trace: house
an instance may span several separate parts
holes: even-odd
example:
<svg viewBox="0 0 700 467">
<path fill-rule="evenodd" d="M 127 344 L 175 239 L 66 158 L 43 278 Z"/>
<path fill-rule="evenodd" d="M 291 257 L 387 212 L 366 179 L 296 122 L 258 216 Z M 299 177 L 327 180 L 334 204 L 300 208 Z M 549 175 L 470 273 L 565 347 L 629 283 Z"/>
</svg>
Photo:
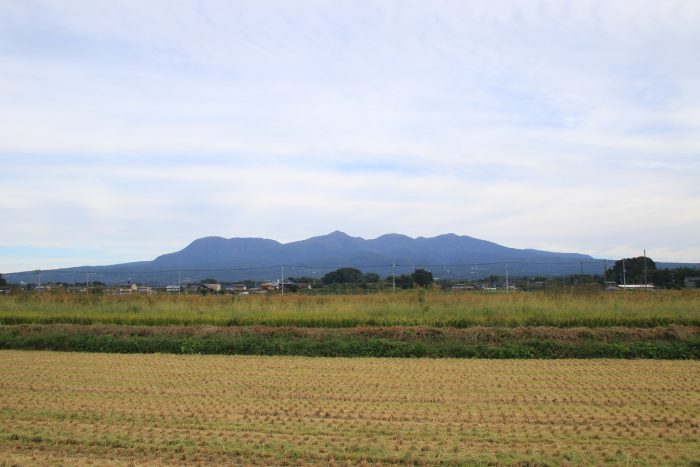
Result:
<svg viewBox="0 0 700 467">
<path fill-rule="evenodd" d="M 244 284 L 236 284 L 226 287 L 225 291 L 228 293 L 237 294 L 242 294 L 242 293 L 247 291 L 247 286 Z"/>
<path fill-rule="evenodd" d="M 137 284 L 130 284 L 126 286 L 121 286 L 118 288 L 116 293 L 120 295 L 124 295 L 129 294 L 136 293 L 140 290 Z"/>
<path fill-rule="evenodd" d="M 181 287 L 178 285 L 167 285 L 165 289 L 166 293 L 180 293 L 181 291 Z"/>
<path fill-rule="evenodd" d="M 299 290 L 299 286 L 295 283 L 289 280 L 286 280 L 281 283 L 281 288 L 283 292 L 285 291 L 294 293 L 298 291 Z"/>
<path fill-rule="evenodd" d="M 529 290 L 537 290 L 544 289 L 545 287 L 545 282 L 543 281 L 527 281 L 525 288 Z"/>
<path fill-rule="evenodd" d="M 278 284 L 270 282 L 266 282 L 259 285 L 259 288 L 262 293 L 275 291 L 279 288 Z"/>
<path fill-rule="evenodd" d="M 221 284 L 215 283 L 203 283 L 198 286 L 197 289 L 198 292 L 204 295 L 213 294 L 218 294 L 221 290 Z"/>
<path fill-rule="evenodd" d="M 153 294 L 157 292 L 156 290 L 151 287 L 147 286 L 142 286 L 137 288 L 138 293 L 143 294 Z"/>
<path fill-rule="evenodd" d="M 12 290 L 12 287 L 10 286 L 0 286 L 0 294 L 10 294 Z"/>
<path fill-rule="evenodd" d="M 694 276 L 690 277 L 686 277 L 683 282 L 684 282 L 684 287 L 687 288 L 700 288 L 700 276 Z"/>
</svg>

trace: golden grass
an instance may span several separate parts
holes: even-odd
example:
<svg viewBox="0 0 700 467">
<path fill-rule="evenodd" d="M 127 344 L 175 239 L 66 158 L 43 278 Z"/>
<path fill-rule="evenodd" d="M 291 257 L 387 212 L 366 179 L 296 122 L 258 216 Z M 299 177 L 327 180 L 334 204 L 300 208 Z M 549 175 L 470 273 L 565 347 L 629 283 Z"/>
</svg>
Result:
<svg viewBox="0 0 700 467">
<path fill-rule="evenodd" d="M 290 464 L 341 465 L 345 463 L 402 464 L 540 463 L 582 465 L 601 464 L 689 464 L 700 459 L 699 425 L 700 403 L 700 361 L 555 360 L 551 361 L 481 360 L 341 359 L 280 357 L 130 355 L 0 351 L 0 465 L 180 464 L 185 465 L 239 464 L 277 465 Z"/>
<path fill-rule="evenodd" d="M 436 291 L 407 291 L 395 294 L 389 292 L 365 295 L 313 295 L 295 294 L 245 297 L 184 295 L 180 296 L 106 296 L 62 293 L 34 294 L 0 297 L 0 324 L 11 324 L 60 322 L 86 324 L 97 323 L 163 325 L 188 325 L 192 324 L 326 327 L 379 326 L 436 326 L 440 327 L 549 325 L 562 327 L 581 326 L 653 326 L 673 324 L 700 325 L 700 290 L 634 292 L 563 291 L 553 292 L 501 293 L 447 293 Z"/>
</svg>

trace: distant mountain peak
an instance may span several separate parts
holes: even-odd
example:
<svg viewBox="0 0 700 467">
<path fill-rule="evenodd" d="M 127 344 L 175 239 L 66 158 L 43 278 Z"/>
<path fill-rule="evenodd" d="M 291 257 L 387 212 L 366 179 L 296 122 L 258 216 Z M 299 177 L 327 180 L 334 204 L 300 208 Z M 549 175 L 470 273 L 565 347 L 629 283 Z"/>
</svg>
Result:
<svg viewBox="0 0 700 467">
<path fill-rule="evenodd" d="M 397 233 L 388 233 L 371 240 L 352 236 L 338 229 L 327 234 L 289 243 L 281 243 L 275 240 L 260 238 L 226 238 L 218 236 L 203 237 L 195 240 L 182 250 L 162 255 L 152 261 L 90 268 L 91 272 L 102 274 L 104 279 L 112 281 L 124 279 L 128 273 L 133 275 L 133 281 L 138 281 L 141 273 L 149 274 L 148 281 L 160 276 L 163 282 L 172 282 L 174 271 L 186 272 L 189 279 L 215 276 L 220 280 L 264 279 L 277 279 L 283 264 L 287 274 L 297 277 L 317 275 L 334 268 L 353 267 L 382 275 L 411 273 L 416 267 L 440 271 L 441 277 L 464 278 L 504 274 L 506 265 L 510 265 L 509 273 L 513 275 L 540 275 L 578 273 L 583 266 L 586 273 L 600 272 L 600 266 L 590 256 L 511 248 L 469 236 L 449 233 L 436 236 L 415 238 Z M 72 274 L 84 268 L 74 268 L 42 277 L 74 281 Z M 33 280 L 30 273 L 27 280 Z"/>
<path fill-rule="evenodd" d="M 339 230 L 336 230 L 326 235 L 328 237 L 345 237 L 352 238 L 351 236 L 346 233 Z"/>
<path fill-rule="evenodd" d="M 413 238 L 409 236 L 403 234 L 395 233 L 387 233 L 389 234 L 384 234 L 376 238 L 376 240 L 383 239 L 404 239 L 413 240 Z"/>
</svg>

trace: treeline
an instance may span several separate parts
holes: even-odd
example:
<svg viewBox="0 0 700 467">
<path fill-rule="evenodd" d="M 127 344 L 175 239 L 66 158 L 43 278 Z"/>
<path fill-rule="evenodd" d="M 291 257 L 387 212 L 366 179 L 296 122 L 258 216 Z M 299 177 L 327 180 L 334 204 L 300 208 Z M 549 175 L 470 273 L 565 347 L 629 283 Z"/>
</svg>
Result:
<svg viewBox="0 0 700 467">
<path fill-rule="evenodd" d="M 382 278 L 377 273 L 364 273 L 358 269 L 349 267 L 343 268 L 327 273 L 320 279 L 308 277 L 289 277 L 291 281 L 312 284 L 314 288 L 347 289 L 357 288 L 364 289 L 386 289 L 390 288 L 405 289 L 434 287 L 448 290 L 458 284 L 468 284 L 479 287 L 497 287 L 514 286 L 521 289 L 556 287 L 566 285 L 605 285 L 605 283 L 614 282 L 618 284 L 651 284 L 658 288 L 673 289 L 680 289 L 684 287 L 684 282 L 687 277 L 700 276 L 700 270 L 686 267 L 673 269 L 665 268 L 657 268 L 656 262 L 647 257 L 635 257 L 618 260 L 610 268 L 605 271 L 605 275 L 577 274 L 558 277 L 507 277 L 503 275 L 491 275 L 484 278 L 468 280 L 441 280 L 435 284 L 432 272 L 424 269 L 417 269 L 411 274 L 404 274 Z"/>
<path fill-rule="evenodd" d="M 652 284 L 658 288 L 679 289 L 684 287 L 684 281 L 688 277 L 700 276 L 700 270 L 686 267 L 673 269 L 665 268 L 659 269 L 654 261 L 650 258 L 643 256 L 639 257 L 627 258 L 616 261 L 614 265 L 606 271 L 606 281 L 614 281 L 620 284 Z"/>
<path fill-rule="evenodd" d="M 384 277 L 372 272 L 365 273 L 356 268 L 344 267 L 327 273 L 320 278 L 307 276 L 289 277 L 285 280 L 298 284 L 308 284 L 312 290 L 331 292 L 356 291 L 376 291 L 392 289 L 437 288 L 448 290 L 457 284 L 479 288 L 493 287 L 502 288 L 508 286 L 520 289 L 555 288 L 562 286 L 603 286 L 607 283 L 626 284 L 651 284 L 657 288 L 682 289 L 686 278 L 700 276 L 700 269 L 684 267 L 671 269 L 667 268 L 659 268 L 653 259 L 646 257 L 635 257 L 618 260 L 602 274 L 574 274 L 566 276 L 538 276 L 534 277 L 491 275 L 487 277 L 467 279 L 441 279 L 436 281 L 431 271 L 424 269 L 416 269 L 410 274 L 391 275 Z M 191 283 L 186 283 L 182 286 L 189 286 L 195 284 L 220 283 L 224 286 L 238 284 L 243 284 L 249 289 L 257 287 L 261 282 L 252 280 L 229 282 L 220 281 L 214 278 L 210 278 Z M 91 292 L 97 293 L 108 284 L 97 281 L 90 281 Z M 84 281 L 74 283 L 53 283 L 64 287 L 77 286 L 86 286 Z M 0 276 L 0 286 L 6 285 L 6 281 Z M 34 284 L 26 284 L 22 287 L 32 289 Z"/>
<path fill-rule="evenodd" d="M 308 277 L 290 277 L 289 280 L 299 283 L 310 283 L 316 288 L 324 287 L 330 289 L 354 288 L 369 289 L 377 289 L 396 288 L 401 289 L 424 288 L 432 286 L 434 281 L 433 274 L 425 269 L 417 269 L 411 274 L 403 274 L 394 276 L 390 276 L 383 279 L 376 273 L 364 273 L 359 269 L 348 267 L 344 267 L 328 273 L 324 275 L 321 279 L 316 279 Z"/>
</svg>

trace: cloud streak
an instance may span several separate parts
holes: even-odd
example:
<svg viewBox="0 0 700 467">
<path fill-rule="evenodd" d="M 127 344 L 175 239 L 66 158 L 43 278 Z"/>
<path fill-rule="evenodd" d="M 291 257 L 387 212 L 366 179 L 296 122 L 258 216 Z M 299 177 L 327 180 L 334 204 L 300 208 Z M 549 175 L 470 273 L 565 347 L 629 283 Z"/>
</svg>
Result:
<svg viewBox="0 0 700 467">
<path fill-rule="evenodd" d="M 288 242 L 340 228 L 369 238 L 392 230 L 417 236 L 453 232 L 485 238 L 511 246 L 586 252 L 610 256 L 635 255 L 643 248 L 659 251 L 665 260 L 697 261 L 700 219 L 692 207 L 700 201 L 700 63 L 696 51 L 700 49 L 700 6 L 695 2 L 511 2 L 151 2 L 11 2 L 0 4 L 0 182 L 2 186 L 0 244 L 90 249 L 143 260 L 183 246 L 198 235 L 265 236 Z"/>
</svg>

